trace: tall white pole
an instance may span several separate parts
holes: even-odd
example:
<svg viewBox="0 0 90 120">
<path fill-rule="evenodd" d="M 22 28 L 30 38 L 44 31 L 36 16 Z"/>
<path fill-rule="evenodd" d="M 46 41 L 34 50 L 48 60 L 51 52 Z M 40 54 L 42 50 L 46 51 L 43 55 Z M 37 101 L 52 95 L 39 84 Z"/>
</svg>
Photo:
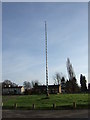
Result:
<svg viewBox="0 0 90 120">
<path fill-rule="evenodd" d="M 45 42 L 46 54 L 46 91 L 47 97 L 49 95 L 48 86 L 48 66 L 47 53 L 47 25 L 45 20 Z"/>
</svg>

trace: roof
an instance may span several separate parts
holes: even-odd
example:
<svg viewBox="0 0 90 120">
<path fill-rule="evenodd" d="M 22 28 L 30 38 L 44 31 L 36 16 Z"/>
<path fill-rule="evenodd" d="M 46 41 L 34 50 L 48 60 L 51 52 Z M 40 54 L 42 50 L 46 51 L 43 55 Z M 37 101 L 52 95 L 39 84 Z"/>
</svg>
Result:
<svg viewBox="0 0 90 120">
<path fill-rule="evenodd" d="M 36 87 L 42 88 L 46 88 L 46 85 L 39 85 Z M 59 87 L 61 85 L 48 85 L 48 87 Z"/>
<path fill-rule="evenodd" d="M 61 86 L 59 85 L 47 85 L 50 86 Z M 45 85 L 37 85 L 40 86 L 47 86 Z"/>
<path fill-rule="evenodd" d="M 24 86 L 15 86 L 11 87 L 13 86 L 9 87 L 5 86 L 7 87 L 2 87 L 5 88 L 22 88 Z"/>
</svg>

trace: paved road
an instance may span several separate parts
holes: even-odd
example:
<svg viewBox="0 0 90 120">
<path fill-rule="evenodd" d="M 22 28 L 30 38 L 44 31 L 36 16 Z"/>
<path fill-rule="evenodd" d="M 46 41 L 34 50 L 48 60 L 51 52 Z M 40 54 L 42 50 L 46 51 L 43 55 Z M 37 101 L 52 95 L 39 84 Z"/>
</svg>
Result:
<svg viewBox="0 0 90 120">
<path fill-rule="evenodd" d="M 2 117 L 5 118 L 88 118 L 88 110 L 3 110 L 2 113 Z"/>
</svg>

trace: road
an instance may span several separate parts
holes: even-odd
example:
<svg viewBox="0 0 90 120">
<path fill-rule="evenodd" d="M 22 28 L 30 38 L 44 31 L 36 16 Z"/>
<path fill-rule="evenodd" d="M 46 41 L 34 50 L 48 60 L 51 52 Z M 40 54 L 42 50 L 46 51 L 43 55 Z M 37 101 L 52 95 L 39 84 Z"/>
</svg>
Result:
<svg viewBox="0 0 90 120">
<path fill-rule="evenodd" d="M 2 118 L 88 118 L 88 110 L 2 110 Z"/>
</svg>

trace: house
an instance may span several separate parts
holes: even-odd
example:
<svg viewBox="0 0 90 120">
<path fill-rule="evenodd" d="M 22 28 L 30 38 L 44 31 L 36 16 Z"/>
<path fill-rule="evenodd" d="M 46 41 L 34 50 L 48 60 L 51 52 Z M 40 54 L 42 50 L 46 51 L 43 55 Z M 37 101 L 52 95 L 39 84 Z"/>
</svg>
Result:
<svg viewBox="0 0 90 120">
<path fill-rule="evenodd" d="M 22 86 L 13 86 L 9 85 L 7 86 L 3 86 L 2 89 L 2 94 L 5 95 L 19 95 L 24 93 L 24 87 Z"/>
<path fill-rule="evenodd" d="M 56 94 L 61 93 L 61 85 L 48 85 L 49 93 L 52 94 Z M 35 86 L 33 90 L 33 93 L 40 94 L 44 93 L 42 94 L 46 93 L 46 85 L 37 85 L 39 86 Z"/>
<path fill-rule="evenodd" d="M 90 83 L 88 83 L 88 91 L 90 94 Z"/>
<path fill-rule="evenodd" d="M 61 93 L 65 93 L 66 92 L 65 89 L 65 83 L 61 83 Z"/>
</svg>

